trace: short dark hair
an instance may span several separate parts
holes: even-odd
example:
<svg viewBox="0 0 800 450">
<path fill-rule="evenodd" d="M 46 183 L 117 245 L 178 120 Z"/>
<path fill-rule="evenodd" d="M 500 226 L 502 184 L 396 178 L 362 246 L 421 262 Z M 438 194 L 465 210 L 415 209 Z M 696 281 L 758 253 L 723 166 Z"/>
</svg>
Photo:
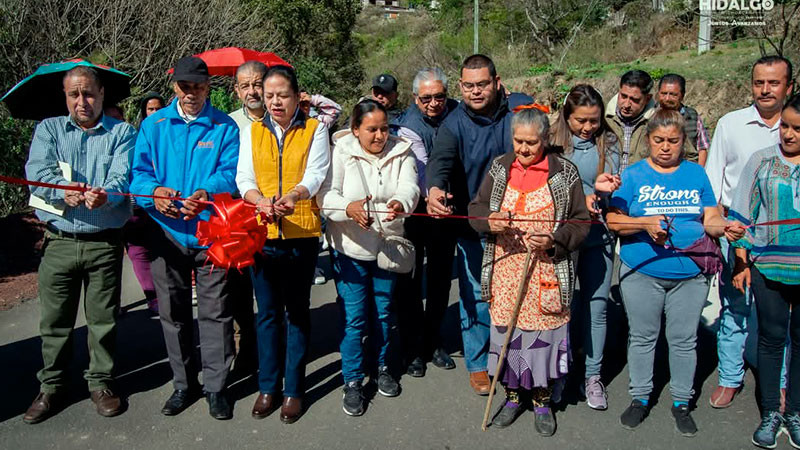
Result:
<svg viewBox="0 0 800 450">
<path fill-rule="evenodd" d="M 625 86 L 636 87 L 640 89 L 643 94 L 649 94 L 653 86 L 653 81 L 650 75 L 645 71 L 634 69 L 635 70 L 630 70 L 622 75 L 619 87 Z"/>
<path fill-rule="evenodd" d="M 264 81 L 273 76 L 280 76 L 288 80 L 292 89 L 295 94 L 299 94 L 300 90 L 299 85 L 295 71 L 292 67 L 287 66 L 283 65 L 278 65 L 268 68 L 262 79 Z"/>
<path fill-rule="evenodd" d="M 388 117 L 388 113 L 385 107 L 380 103 L 371 99 L 364 99 L 354 106 L 351 116 L 351 130 L 359 128 L 363 121 L 364 117 L 368 114 L 378 110 Z"/>
<path fill-rule="evenodd" d="M 754 70 L 757 65 L 771 65 L 781 63 L 785 63 L 787 68 L 787 82 L 791 82 L 793 79 L 793 67 L 791 61 L 786 58 L 782 56 L 776 55 L 769 55 L 759 58 L 753 65 L 751 71 L 751 80 L 754 74 Z"/>
<path fill-rule="evenodd" d="M 491 77 L 494 78 L 497 76 L 496 68 L 492 60 L 488 56 L 481 54 L 473 54 L 465 59 L 462 65 L 461 70 L 462 74 L 464 69 L 477 69 L 488 68 Z"/>
<path fill-rule="evenodd" d="M 235 82 L 238 82 L 238 75 L 243 72 L 252 72 L 259 75 L 264 76 L 268 69 L 266 65 L 259 61 L 250 60 L 245 62 L 238 67 L 237 68 L 234 77 Z"/>
<path fill-rule="evenodd" d="M 98 71 L 92 67 L 84 66 L 76 66 L 69 70 L 65 73 L 62 79 L 62 83 L 70 77 L 77 76 L 84 76 L 90 78 L 96 84 L 98 88 L 103 88 L 103 84 Z"/>
<path fill-rule="evenodd" d="M 663 84 L 678 84 L 682 95 L 685 95 L 686 89 L 686 81 L 684 77 L 678 74 L 673 73 L 669 73 L 661 77 L 659 81 L 658 88 L 660 90 Z"/>
<path fill-rule="evenodd" d="M 788 100 L 784 105 L 782 109 L 782 111 L 784 111 L 788 108 L 790 107 L 796 111 L 798 113 L 800 113 L 800 94 L 796 94 L 791 97 Z"/>
</svg>

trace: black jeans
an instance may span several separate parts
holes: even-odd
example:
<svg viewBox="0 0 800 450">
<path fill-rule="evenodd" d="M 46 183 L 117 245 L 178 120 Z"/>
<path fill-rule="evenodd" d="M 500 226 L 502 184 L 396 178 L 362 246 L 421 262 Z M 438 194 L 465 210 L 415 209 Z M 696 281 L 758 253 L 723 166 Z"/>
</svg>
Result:
<svg viewBox="0 0 800 450">
<path fill-rule="evenodd" d="M 447 229 L 448 222 L 444 219 L 434 219 L 429 217 L 413 216 L 407 218 L 404 223 L 406 237 L 414 243 L 416 251 L 416 269 L 411 273 L 398 275 L 394 295 L 398 316 L 398 325 L 405 363 L 409 364 L 416 356 L 428 360 L 436 347 L 440 346 L 440 328 L 447 308 L 452 278 L 456 237 L 452 230 Z M 415 212 L 425 212 L 425 203 L 422 201 Z M 425 256 L 428 264 L 423 266 Z M 427 299 L 423 308 L 423 298 Z"/>
<path fill-rule="evenodd" d="M 800 413 L 800 349 L 800 311 L 797 285 L 789 285 L 767 279 L 753 266 L 751 272 L 751 287 L 754 293 L 759 327 L 757 363 L 763 411 L 777 411 L 780 407 L 780 382 L 787 331 L 789 332 L 791 341 L 791 357 L 788 373 L 787 412 Z"/>
</svg>

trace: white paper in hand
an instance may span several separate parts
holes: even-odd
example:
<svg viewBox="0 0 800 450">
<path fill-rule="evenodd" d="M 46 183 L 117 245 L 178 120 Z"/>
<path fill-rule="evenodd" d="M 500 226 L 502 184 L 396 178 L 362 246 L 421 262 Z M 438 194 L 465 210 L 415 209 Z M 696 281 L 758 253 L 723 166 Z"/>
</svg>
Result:
<svg viewBox="0 0 800 450">
<path fill-rule="evenodd" d="M 64 208 L 58 207 L 51 205 L 41 198 L 33 195 L 31 195 L 29 201 L 29 205 L 37 209 L 54 214 L 59 216 L 63 216 Z M 65 162 L 59 161 L 58 165 L 62 172 L 62 175 L 68 182 L 72 182 L 72 173 L 71 166 Z"/>
</svg>

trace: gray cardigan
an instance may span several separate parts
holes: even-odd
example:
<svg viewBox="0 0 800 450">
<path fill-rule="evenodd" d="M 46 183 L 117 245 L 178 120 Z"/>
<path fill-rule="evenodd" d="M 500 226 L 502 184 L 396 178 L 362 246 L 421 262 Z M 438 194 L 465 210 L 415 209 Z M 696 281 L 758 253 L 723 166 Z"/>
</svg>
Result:
<svg viewBox="0 0 800 450">
<path fill-rule="evenodd" d="M 571 253 L 580 247 L 590 228 L 590 216 L 585 204 L 585 199 L 578 171 L 574 164 L 560 155 L 547 153 L 549 171 L 547 183 L 551 193 L 555 209 L 555 222 L 553 230 L 554 247 L 548 251 L 554 262 L 556 275 L 561 289 L 562 304 L 564 308 L 569 308 L 575 284 L 575 273 Z M 476 197 L 469 205 L 469 216 L 487 217 L 490 213 L 499 211 L 508 182 L 510 167 L 516 157 L 512 152 L 494 158 Z M 496 236 L 490 233 L 487 219 L 471 219 L 470 224 L 475 230 L 487 236 L 481 272 L 481 291 L 483 300 L 488 301 L 491 296 L 491 282 L 494 260 Z M 585 221 L 585 223 L 562 223 L 563 220 Z"/>
</svg>

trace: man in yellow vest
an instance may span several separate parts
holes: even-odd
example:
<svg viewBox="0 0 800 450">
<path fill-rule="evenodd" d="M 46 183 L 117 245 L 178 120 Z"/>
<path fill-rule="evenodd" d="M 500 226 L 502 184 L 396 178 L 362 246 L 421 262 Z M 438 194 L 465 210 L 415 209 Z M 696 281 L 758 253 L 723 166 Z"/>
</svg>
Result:
<svg viewBox="0 0 800 450">
<path fill-rule="evenodd" d="M 236 182 L 241 195 L 269 217 L 268 239 L 251 272 L 258 306 L 257 327 L 259 362 L 259 395 L 252 410 L 252 416 L 258 419 L 266 417 L 280 407 L 280 419 L 285 423 L 294 423 L 302 414 L 306 358 L 310 329 L 310 292 L 316 265 L 320 232 L 319 211 L 313 199 L 326 176 L 331 161 L 327 127 L 315 119 L 306 117 L 299 108 L 300 92 L 294 70 L 285 66 L 274 66 L 267 71 L 262 82 L 267 112 L 263 120 L 242 131 Z M 284 335 L 286 348 L 281 348 Z"/>
</svg>

